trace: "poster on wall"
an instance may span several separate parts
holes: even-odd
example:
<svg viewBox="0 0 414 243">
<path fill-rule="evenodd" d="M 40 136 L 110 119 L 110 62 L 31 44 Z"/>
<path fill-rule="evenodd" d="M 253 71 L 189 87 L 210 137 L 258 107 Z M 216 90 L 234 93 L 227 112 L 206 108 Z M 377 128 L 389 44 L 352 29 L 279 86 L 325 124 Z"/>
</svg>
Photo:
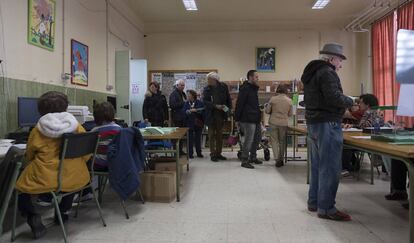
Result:
<svg viewBox="0 0 414 243">
<path fill-rule="evenodd" d="M 55 0 L 28 0 L 28 43 L 52 51 L 54 50 L 55 42 L 55 31 L 56 9 L 56 4 Z"/>
<path fill-rule="evenodd" d="M 88 86 L 88 63 L 89 59 L 88 46 L 77 41 L 73 39 L 71 41 L 71 83 L 77 85 Z"/>
<path fill-rule="evenodd" d="M 259 72 L 275 72 L 275 66 L 276 58 L 275 60 L 276 52 L 276 48 L 274 47 L 259 47 L 257 48 L 256 49 L 256 70 Z"/>
</svg>

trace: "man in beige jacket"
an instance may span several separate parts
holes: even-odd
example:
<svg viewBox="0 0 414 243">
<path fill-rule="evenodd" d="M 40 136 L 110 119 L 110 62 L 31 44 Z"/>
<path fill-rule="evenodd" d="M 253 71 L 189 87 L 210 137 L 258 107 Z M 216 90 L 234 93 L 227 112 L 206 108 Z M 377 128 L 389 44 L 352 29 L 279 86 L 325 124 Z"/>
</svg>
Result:
<svg viewBox="0 0 414 243">
<path fill-rule="evenodd" d="M 275 163 L 276 167 L 280 167 L 284 165 L 283 161 L 286 141 L 286 136 L 289 117 L 292 116 L 292 100 L 287 96 L 288 90 L 285 85 L 279 85 L 276 91 L 276 96 L 273 96 L 268 103 L 265 108 L 265 112 L 270 115 L 269 119 L 269 123 L 271 130 L 271 140 L 273 153 L 276 164 Z"/>
</svg>

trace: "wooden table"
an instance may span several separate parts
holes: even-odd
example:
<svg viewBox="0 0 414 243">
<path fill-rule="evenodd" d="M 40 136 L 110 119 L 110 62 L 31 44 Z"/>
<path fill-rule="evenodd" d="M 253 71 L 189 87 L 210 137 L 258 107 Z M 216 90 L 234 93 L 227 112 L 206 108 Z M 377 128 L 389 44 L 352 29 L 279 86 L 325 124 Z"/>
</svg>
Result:
<svg viewBox="0 0 414 243">
<path fill-rule="evenodd" d="M 414 145 L 395 145 L 384 142 L 369 139 L 353 138 L 356 136 L 369 136 L 369 134 L 365 134 L 360 132 L 344 132 L 343 136 L 344 138 L 344 147 L 355 149 L 369 153 L 381 155 L 390 157 L 397 160 L 403 161 L 406 165 L 408 169 L 410 182 L 413 183 L 414 181 Z M 414 243 L 414 207 L 412 206 L 414 202 L 414 186 L 409 186 L 409 199 L 410 203 L 409 218 L 409 225 L 410 243 Z M 307 133 L 306 128 L 300 127 L 288 127 L 289 130 L 306 135 Z M 308 157 L 308 172 L 310 162 Z"/>
<path fill-rule="evenodd" d="M 175 153 L 176 163 L 176 199 L 178 203 L 180 200 L 180 178 L 181 180 L 180 167 L 181 165 L 179 159 L 180 158 L 178 141 L 182 139 L 186 136 L 187 144 L 187 161 L 189 155 L 188 150 L 189 146 L 188 139 L 188 128 L 184 128 L 180 127 L 173 132 L 168 134 L 152 135 L 144 135 L 143 133 L 143 138 L 146 140 L 177 140 L 177 144 L 175 149 L 163 150 L 145 150 L 146 153 Z M 187 162 L 187 170 L 189 169 L 189 165 Z"/>
</svg>

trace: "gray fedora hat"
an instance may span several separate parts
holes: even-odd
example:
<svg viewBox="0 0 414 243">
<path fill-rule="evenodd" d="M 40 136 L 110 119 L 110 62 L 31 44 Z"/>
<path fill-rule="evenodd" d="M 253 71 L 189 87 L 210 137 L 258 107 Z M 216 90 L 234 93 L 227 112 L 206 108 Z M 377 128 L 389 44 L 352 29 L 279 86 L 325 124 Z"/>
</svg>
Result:
<svg viewBox="0 0 414 243">
<path fill-rule="evenodd" d="M 344 60 L 346 60 L 346 58 L 343 53 L 343 46 L 339 44 L 335 43 L 326 43 L 323 48 L 319 53 L 322 54 L 334 55 L 340 57 Z"/>
</svg>

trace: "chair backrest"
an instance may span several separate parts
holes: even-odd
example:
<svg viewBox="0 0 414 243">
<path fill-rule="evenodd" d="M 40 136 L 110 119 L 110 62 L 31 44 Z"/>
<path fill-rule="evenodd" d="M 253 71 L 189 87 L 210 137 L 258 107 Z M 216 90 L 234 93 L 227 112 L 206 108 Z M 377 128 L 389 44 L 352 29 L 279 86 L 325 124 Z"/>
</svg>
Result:
<svg viewBox="0 0 414 243">
<path fill-rule="evenodd" d="M 81 157 L 92 154 L 92 166 L 95 159 L 97 149 L 99 141 L 99 131 L 92 131 L 94 132 L 76 133 L 66 133 L 62 135 L 62 142 L 59 159 L 60 158 L 58 170 L 58 187 L 57 192 L 60 192 L 61 188 L 61 175 L 63 167 L 63 163 L 65 159 L 72 159 Z"/>
<path fill-rule="evenodd" d="M 0 234 L 1 236 L 3 222 L 8 206 L 10 199 L 14 189 L 15 185 L 17 179 L 24 155 L 24 151 L 16 147 L 12 146 L 8 151 L 4 159 L 0 165 L 0 225 Z"/>
</svg>

